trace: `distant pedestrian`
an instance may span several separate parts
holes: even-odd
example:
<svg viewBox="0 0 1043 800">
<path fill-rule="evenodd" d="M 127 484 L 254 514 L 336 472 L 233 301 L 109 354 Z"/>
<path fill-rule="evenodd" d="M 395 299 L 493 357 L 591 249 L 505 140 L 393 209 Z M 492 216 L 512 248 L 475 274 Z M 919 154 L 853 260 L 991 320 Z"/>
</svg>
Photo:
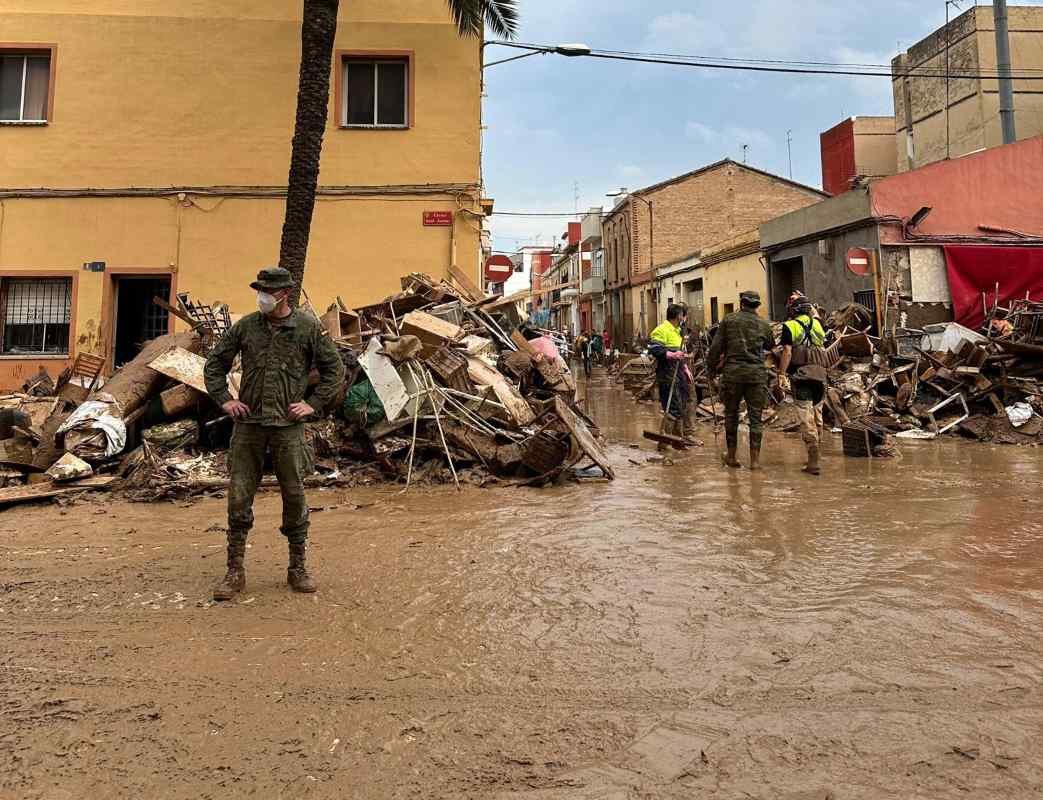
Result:
<svg viewBox="0 0 1043 800">
<path fill-rule="evenodd" d="M 594 331 L 591 337 L 592 352 L 594 361 L 600 365 L 603 361 L 605 350 L 604 340 L 601 333 Z"/>
<path fill-rule="evenodd" d="M 612 349 L 613 341 L 612 335 L 607 327 L 602 331 L 602 338 L 604 346 L 605 351 L 608 351 Z"/>
<path fill-rule="evenodd" d="M 722 372 L 721 394 L 724 405 L 727 454 L 722 459 L 726 467 L 737 468 L 741 466 L 737 458 L 739 414 L 741 403 L 746 402 L 749 428 L 750 470 L 760 470 L 760 456 L 763 434 L 763 411 L 767 404 L 767 387 L 769 372 L 765 364 L 765 353 L 773 348 L 774 342 L 770 325 L 755 313 L 761 302 L 759 292 L 745 291 L 740 294 L 740 310 L 727 316 L 721 322 L 713 339 L 707 358 L 708 367 L 713 373 Z"/>
<path fill-rule="evenodd" d="M 281 268 L 262 269 L 251 288 L 257 291 L 258 311 L 241 318 L 223 336 L 207 359 L 204 371 L 207 392 L 236 423 L 227 459 L 230 476 L 228 499 L 227 574 L 212 592 L 215 600 L 232 600 L 245 586 L 244 558 L 247 537 L 254 521 L 252 505 L 263 471 L 266 455 L 270 455 L 281 490 L 283 507 L 281 531 L 288 541 L 289 559 L 287 582 L 295 592 L 315 592 L 317 586 L 305 567 L 309 519 L 303 480 L 311 467 L 304 436 L 304 419 L 323 410 L 338 393 L 346 370 L 331 339 L 323 334 L 319 322 L 313 316 L 290 308 L 288 300 L 296 285 L 288 271 Z M 242 374 L 240 399 L 232 399 L 226 379 L 237 356 L 241 356 Z M 319 379 L 312 405 L 304 401 L 312 368 L 318 369 Z"/>
</svg>

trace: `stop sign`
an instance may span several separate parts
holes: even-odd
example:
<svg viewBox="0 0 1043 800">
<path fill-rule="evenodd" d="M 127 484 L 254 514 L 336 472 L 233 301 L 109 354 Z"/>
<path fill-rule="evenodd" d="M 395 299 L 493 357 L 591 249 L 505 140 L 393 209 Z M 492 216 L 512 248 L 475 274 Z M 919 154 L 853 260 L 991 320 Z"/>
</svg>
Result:
<svg viewBox="0 0 1043 800">
<path fill-rule="evenodd" d="M 847 251 L 846 263 L 847 267 L 852 273 L 860 276 L 864 276 L 868 274 L 870 270 L 870 254 L 868 250 L 861 248 L 852 248 Z"/>
<path fill-rule="evenodd" d="M 508 256 L 497 254 L 489 257 L 486 262 L 485 267 L 485 275 L 487 280 L 497 283 L 504 282 L 514 272 L 514 264 Z"/>
</svg>

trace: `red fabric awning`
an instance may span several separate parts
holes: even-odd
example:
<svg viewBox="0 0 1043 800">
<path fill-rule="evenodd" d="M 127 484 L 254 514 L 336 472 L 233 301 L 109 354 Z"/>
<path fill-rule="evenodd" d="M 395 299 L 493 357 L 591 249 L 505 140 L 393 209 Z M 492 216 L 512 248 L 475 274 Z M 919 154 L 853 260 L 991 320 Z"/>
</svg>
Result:
<svg viewBox="0 0 1043 800">
<path fill-rule="evenodd" d="M 990 309 L 996 297 L 996 289 L 998 283 L 999 305 L 1006 305 L 1011 300 L 1025 298 L 1027 292 L 1031 300 L 1043 300 L 1043 248 L 976 245 L 944 246 L 950 293 L 953 301 L 955 321 L 975 331 L 984 324 L 983 293 Z"/>
</svg>

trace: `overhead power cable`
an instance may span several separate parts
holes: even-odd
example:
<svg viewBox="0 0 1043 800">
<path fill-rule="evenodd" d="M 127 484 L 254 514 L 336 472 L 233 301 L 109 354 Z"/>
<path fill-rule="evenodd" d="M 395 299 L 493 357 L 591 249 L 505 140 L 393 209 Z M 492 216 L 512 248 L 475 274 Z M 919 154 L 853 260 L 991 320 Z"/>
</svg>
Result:
<svg viewBox="0 0 1043 800">
<path fill-rule="evenodd" d="M 592 49 L 590 53 L 581 57 L 629 62 L 679 66 L 694 68 L 787 74 L 830 75 L 853 77 L 883 77 L 936 78 L 965 79 L 969 78 L 994 79 L 1000 77 L 998 72 L 991 73 L 943 70 L 919 67 L 896 71 L 882 65 L 872 65 L 868 67 L 838 63 L 820 62 L 787 62 L 781 61 L 728 59 L 720 57 L 700 56 L 681 56 Z M 507 47 L 537 52 L 554 50 L 553 46 L 497 41 L 494 43 Z M 1043 81 L 1043 75 L 1037 70 L 1021 70 L 1011 75 L 1012 79 L 1027 81 Z"/>
</svg>

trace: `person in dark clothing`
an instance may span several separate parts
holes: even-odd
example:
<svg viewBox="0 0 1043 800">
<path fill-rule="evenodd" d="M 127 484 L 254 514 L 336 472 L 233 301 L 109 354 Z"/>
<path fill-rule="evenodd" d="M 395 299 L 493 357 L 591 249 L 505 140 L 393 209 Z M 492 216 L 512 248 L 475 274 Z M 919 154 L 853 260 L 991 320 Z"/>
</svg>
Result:
<svg viewBox="0 0 1043 800">
<path fill-rule="evenodd" d="M 770 325 L 755 313 L 761 302 L 757 291 L 745 291 L 740 294 L 740 311 L 730 314 L 720 323 L 708 354 L 708 369 L 715 373 L 723 369 L 721 394 L 725 409 L 725 423 L 727 454 L 722 458 L 726 466 L 736 468 L 741 466 L 736 457 L 738 437 L 739 412 L 741 403 L 746 402 L 749 425 L 750 470 L 760 469 L 760 455 L 763 433 L 762 413 L 767 404 L 767 386 L 769 372 L 764 363 L 765 353 L 773 348 L 774 342 Z"/>
</svg>

